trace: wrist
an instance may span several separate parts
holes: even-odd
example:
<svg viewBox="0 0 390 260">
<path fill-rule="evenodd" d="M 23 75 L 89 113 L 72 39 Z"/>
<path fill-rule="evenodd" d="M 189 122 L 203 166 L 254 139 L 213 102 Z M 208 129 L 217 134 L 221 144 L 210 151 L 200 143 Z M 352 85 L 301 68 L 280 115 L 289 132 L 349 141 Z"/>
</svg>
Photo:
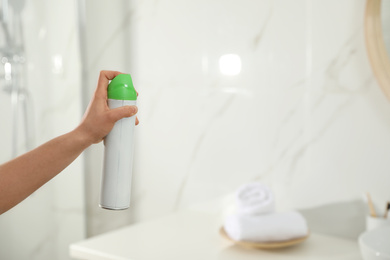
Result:
<svg viewBox="0 0 390 260">
<path fill-rule="evenodd" d="M 80 126 L 79 126 L 72 131 L 70 133 L 75 141 L 79 143 L 84 149 L 88 147 L 94 143 L 93 139 L 89 133 Z"/>
</svg>

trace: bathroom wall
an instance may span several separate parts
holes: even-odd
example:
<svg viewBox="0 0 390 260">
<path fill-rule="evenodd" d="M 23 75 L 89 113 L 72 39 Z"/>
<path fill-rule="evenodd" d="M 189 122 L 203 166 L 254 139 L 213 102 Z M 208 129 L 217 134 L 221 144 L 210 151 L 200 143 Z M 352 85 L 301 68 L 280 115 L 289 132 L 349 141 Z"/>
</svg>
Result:
<svg viewBox="0 0 390 260">
<path fill-rule="evenodd" d="M 27 76 L 26 85 L 32 99 L 31 120 L 34 124 L 31 130 L 35 132 L 33 140 L 34 146 L 39 145 L 56 136 L 63 134 L 77 126 L 81 117 L 81 100 L 79 43 L 77 31 L 77 13 L 74 1 L 58 1 L 39 0 L 35 1 L 27 1 L 21 14 L 24 30 Z M 18 205 L 0 216 L 0 259 L 15 260 L 48 259 L 69 259 L 68 252 L 69 243 L 83 239 L 85 234 L 83 159 L 79 158 L 59 175 Z M 0 80 L 0 134 L 3 138 L 0 142 L 0 164 L 11 159 L 11 138 L 12 134 L 11 119 L 11 96 L 3 91 L 3 80 Z M 20 129 L 18 147 L 18 155 L 26 152 L 26 144 Z"/>
<path fill-rule="evenodd" d="M 97 234 L 119 226 L 160 216 L 188 206 L 232 193 L 240 184 L 255 180 L 266 182 L 275 190 L 278 209 L 300 208 L 307 209 L 327 204 L 360 200 L 363 192 L 370 191 L 375 201 L 381 205 L 390 198 L 387 185 L 390 180 L 390 105 L 377 84 L 368 61 L 364 39 L 364 0 L 329 1 L 289 0 L 238 1 L 204 0 L 197 1 L 161 0 L 117 1 L 115 5 L 106 6 L 103 1 L 87 0 L 87 35 L 89 80 L 95 82 L 99 69 L 115 69 L 131 73 L 139 94 L 139 114 L 140 124 L 137 129 L 132 205 L 129 211 L 120 213 L 107 213 L 96 209 L 101 168 L 102 145 L 91 148 L 87 158 L 89 199 L 89 235 Z M 223 54 L 238 54 L 242 64 L 240 74 L 233 76 L 223 75 L 220 71 L 219 59 Z"/>
</svg>

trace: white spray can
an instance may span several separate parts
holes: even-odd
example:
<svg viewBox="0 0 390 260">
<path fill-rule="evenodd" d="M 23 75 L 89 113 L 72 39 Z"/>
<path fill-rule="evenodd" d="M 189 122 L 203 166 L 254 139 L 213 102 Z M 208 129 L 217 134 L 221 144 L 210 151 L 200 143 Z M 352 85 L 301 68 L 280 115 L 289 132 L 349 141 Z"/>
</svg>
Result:
<svg viewBox="0 0 390 260">
<path fill-rule="evenodd" d="M 120 210 L 129 208 L 130 204 L 133 157 L 135 119 L 135 115 L 131 117 L 120 119 L 115 125 L 111 131 L 105 138 L 104 143 L 105 147 L 104 154 L 104 160 L 102 181 L 101 190 L 100 207 L 112 210 Z M 133 86 L 132 80 L 130 74 L 120 74 L 113 79 L 108 86 L 107 92 L 109 109 L 130 105 L 136 105 L 137 94 Z"/>
</svg>

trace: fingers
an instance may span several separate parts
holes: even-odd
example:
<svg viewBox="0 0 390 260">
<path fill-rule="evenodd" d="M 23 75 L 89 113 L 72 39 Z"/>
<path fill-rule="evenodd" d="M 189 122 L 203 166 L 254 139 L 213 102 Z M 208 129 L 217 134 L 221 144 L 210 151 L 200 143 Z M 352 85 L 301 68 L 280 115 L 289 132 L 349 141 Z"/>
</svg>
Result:
<svg viewBox="0 0 390 260">
<path fill-rule="evenodd" d="M 136 106 L 124 106 L 118 108 L 112 109 L 108 112 L 110 120 L 111 120 L 114 122 L 115 122 L 123 118 L 128 117 L 134 116 L 137 113 L 138 109 Z M 136 121 L 138 120 L 137 118 Z"/>
<path fill-rule="evenodd" d="M 110 80 L 111 80 L 115 77 L 120 74 L 125 74 L 123 73 L 118 71 L 114 71 L 102 70 L 100 73 L 98 81 L 97 89 L 96 90 L 96 94 L 101 97 L 106 97 L 107 95 L 107 88 L 109 81 Z"/>
</svg>

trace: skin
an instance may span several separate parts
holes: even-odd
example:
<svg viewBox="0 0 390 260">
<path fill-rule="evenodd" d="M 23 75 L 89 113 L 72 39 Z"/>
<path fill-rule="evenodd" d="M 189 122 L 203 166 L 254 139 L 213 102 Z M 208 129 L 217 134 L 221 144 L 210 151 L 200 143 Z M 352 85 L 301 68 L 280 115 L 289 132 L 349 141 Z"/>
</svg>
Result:
<svg viewBox="0 0 390 260">
<path fill-rule="evenodd" d="M 110 110 L 107 104 L 107 87 L 110 80 L 122 73 L 115 71 L 101 71 L 96 89 L 94 94 L 79 126 L 72 131 L 61 136 L 55 138 L 31 151 L 20 156 L 10 161 L 0 165 L 0 214 L 4 213 L 22 201 L 39 188 L 58 174 L 70 164 L 88 147 L 93 144 L 101 142 L 104 138 L 112 129 L 116 121 L 126 117 L 130 117 L 136 114 L 138 110 L 136 106 L 126 106 Z M 140 122 L 136 118 L 136 125 Z"/>
</svg>

